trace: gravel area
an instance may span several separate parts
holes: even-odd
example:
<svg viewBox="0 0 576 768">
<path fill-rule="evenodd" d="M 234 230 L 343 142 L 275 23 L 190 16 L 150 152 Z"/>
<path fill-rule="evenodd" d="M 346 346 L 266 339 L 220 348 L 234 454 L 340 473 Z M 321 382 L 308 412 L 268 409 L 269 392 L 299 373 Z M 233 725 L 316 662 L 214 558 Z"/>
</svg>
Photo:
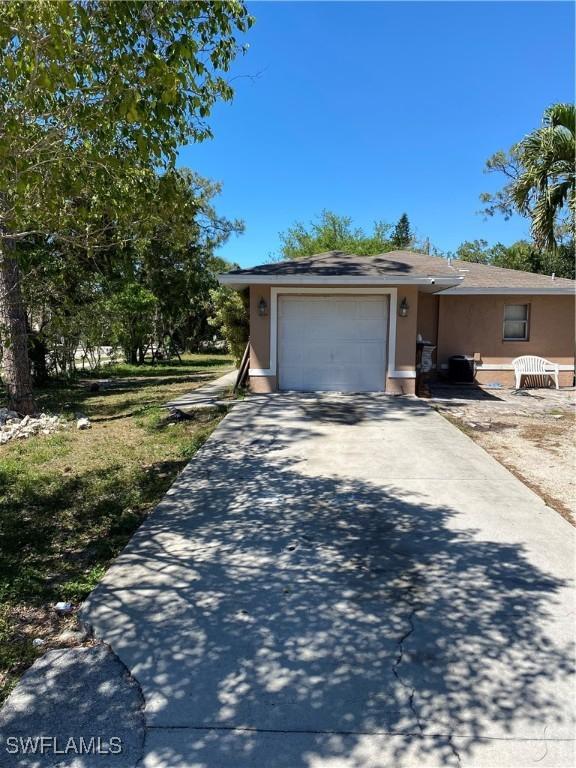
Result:
<svg viewBox="0 0 576 768">
<path fill-rule="evenodd" d="M 516 390 L 444 385 L 431 386 L 431 404 L 460 428 L 543 498 L 547 504 L 576 526 L 576 389 L 534 389 Z"/>
</svg>

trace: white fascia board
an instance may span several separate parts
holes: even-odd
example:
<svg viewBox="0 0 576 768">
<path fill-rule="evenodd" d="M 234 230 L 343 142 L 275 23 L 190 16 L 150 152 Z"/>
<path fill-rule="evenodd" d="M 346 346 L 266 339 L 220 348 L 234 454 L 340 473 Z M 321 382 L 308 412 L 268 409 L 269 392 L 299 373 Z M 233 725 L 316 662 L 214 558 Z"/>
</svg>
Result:
<svg viewBox="0 0 576 768">
<path fill-rule="evenodd" d="M 576 295 L 576 287 L 567 286 L 555 286 L 535 288 L 481 288 L 471 287 L 467 288 L 464 284 L 464 286 L 453 287 L 443 291 L 443 295 L 523 295 L 527 296 L 534 295 L 551 295 L 555 294 L 570 295 Z"/>
<path fill-rule="evenodd" d="M 461 284 L 463 277 L 428 277 L 392 276 L 328 276 L 306 275 L 283 276 L 265 275 L 238 275 L 222 274 L 217 277 L 220 283 L 236 289 L 253 284 L 262 284 L 278 286 L 285 285 L 315 285 L 319 287 L 334 285 L 350 286 L 357 285 L 435 285 L 450 288 Z"/>
</svg>

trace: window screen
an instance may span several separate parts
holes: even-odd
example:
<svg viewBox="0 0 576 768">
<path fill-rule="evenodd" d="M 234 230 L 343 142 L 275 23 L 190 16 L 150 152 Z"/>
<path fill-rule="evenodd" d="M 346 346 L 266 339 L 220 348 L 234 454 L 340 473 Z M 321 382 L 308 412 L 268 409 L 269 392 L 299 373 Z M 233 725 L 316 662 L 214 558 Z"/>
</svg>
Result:
<svg viewBox="0 0 576 768">
<path fill-rule="evenodd" d="M 503 336 L 504 340 L 528 340 L 528 304 L 514 304 L 512 305 L 505 305 L 504 313 Z"/>
</svg>

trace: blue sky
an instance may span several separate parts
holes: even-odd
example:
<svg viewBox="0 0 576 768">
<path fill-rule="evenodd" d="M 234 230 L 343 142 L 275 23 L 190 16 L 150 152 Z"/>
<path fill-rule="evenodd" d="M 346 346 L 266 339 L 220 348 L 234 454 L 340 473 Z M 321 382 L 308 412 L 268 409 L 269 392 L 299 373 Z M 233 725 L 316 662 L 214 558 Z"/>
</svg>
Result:
<svg viewBox="0 0 576 768">
<path fill-rule="evenodd" d="M 220 214 L 245 220 L 246 233 L 229 241 L 219 254 L 244 266 L 260 263 L 279 251 L 279 234 L 297 220 L 311 220 L 324 208 L 352 217 L 355 224 L 369 228 L 375 219 L 395 222 L 405 210 L 418 234 L 442 249 L 455 249 L 461 241 L 479 238 L 510 243 L 528 234 L 528 226 L 522 218 L 506 222 L 501 216 L 487 221 L 478 213 L 480 192 L 498 188 L 499 181 L 483 173 L 485 160 L 496 150 L 508 147 L 539 124 L 544 108 L 557 101 L 571 101 L 574 96 L 574 8 L 571 2 L 256 2 L 248 4 L 257 21 L 247 37 L 249 52 L 235 62 L 232 74 L 236 93 L 233 103 L 217 105 L 210 120 L 215 139 L 183 148 L 178 162 L 225 185 L 215 204 Z"/>
</svg>

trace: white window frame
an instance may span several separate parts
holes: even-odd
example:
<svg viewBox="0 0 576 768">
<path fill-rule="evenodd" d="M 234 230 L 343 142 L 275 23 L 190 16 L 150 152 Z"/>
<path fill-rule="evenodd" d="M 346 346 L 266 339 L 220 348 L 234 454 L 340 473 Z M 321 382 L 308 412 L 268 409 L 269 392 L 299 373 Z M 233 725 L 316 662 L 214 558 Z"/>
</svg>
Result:
<svg viewBox="0 0 576 768">
<path fill-rule="evenodd" d="M 529 340 L 530 303 L 523 303 L 521 304 L 504 304 L 502 335 L 502 340 L 506 342 L 521 342 Z M 524 323 L 524 337 L 511 337 L 506 335 L 506 322 Z M 524 320 L 512 320 L 506 318 L 506 309 L 513 306 L 521 306 L 526 308 L 526 315 Z"/>
</svg>

